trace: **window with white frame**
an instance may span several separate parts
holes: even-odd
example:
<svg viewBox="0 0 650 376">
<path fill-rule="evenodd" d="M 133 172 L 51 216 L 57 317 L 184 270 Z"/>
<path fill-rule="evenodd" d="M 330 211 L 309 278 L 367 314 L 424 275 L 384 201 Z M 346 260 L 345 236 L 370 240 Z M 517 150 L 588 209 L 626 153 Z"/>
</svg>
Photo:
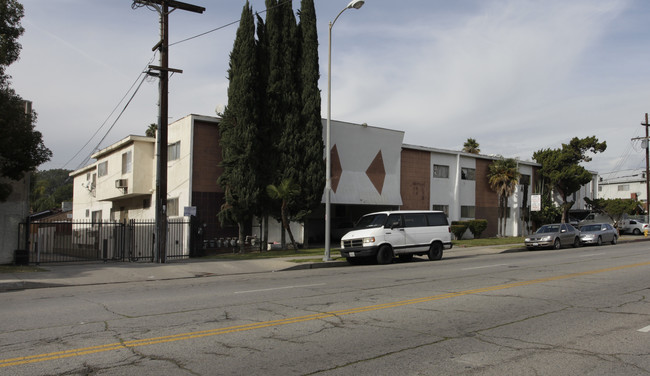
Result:
<svg viewBox="0 0 650 376">
<path fill-rule="evenodd" d="M 132 151 L 130 150 L 122 154 L 122 174 L 126 174 L 131 172 L 132 170 Z"/>
<path fill-rule="evenodd" d="M 433 167 L 433 178 L 448 178 L 449 176 L 449 166 L 445 165 L 440 165 L 434 164 Z"/>
<path fill-rule="evenodd" d="M 461 218 L 475 218 L 475 206 L 461 206 Z"/>
<path fill-rule="evenodd" d="M 621 191 L 629 191 L 630 189 L 630 185 L 628 184 L 620 184 L 622 185 L 618 185 L 618 189 L 619 193 Z"/>
<path fill-rule="evenodd" d="M 98 176 L 101 177 L 106 176 L 108 173 L 108 161 L 104 161 L 104 162 L 99 163 L 97 170 Z"/>
<path fill-rule="evenodd" d="M 171 161 L 176 160 L 180 158 L 180 140 L 176 142 L 168 145 L 168 161 Z"/>
<path fill-rule="evenodd" d="M 464 180 L 475 180 L 475 169 L 471 168 L 461 168 L 461 179 Z"/>
<path fill-rule="evenodd" d="M 440 211 L 444 212 L 446 216 L 449 216 L 449 205 L 432 205 L 432 210 L 436 211 Z"/>
</svg>

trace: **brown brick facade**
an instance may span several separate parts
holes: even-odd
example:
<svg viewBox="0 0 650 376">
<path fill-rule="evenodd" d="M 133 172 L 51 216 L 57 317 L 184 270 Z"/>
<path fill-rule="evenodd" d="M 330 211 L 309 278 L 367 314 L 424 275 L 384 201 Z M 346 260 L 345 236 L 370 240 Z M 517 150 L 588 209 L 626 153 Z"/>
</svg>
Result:
<svg viewBox="0 0 650 376">
<path fill-rule="evenodd" d="M 236 236 L 238 230 L 234 227 L 222 228 L 217 216 L 224 201 L 224 192 L 217 182 L 218 178 L 223 172 L 221 165 L 222 157 L 222 152 L 219 141 L 218 125 L 214 123 L 195 120 L 194 124 L 192 174 L 192 205 L 197 208 L 197 219 L 201 225 L 205 224 L 204 231 L 202 235 L 204 240 Z"/>
<path fill-rule="evenodd" d="M 220 144 L 217 124 L 204 122 L 195 119 L 193 142 L 193 153 L 194 157 L 192 171 L 192 190 L 195 192 L 219 192 L 223 193 L 217 182 L 218 177 L 222 174 L 223 170 L 220 165 L 222 158 L 222 153 Z"/>
<path fill-rule="evenodd" d="M 488 228 L 482 233 L 481 237 L 492 237 L 497 235 L 498 231 L 498 198 L 496 193 L 490 187 L 488 179 L 489 166 L 492 161 L 476 158 L 476 172 L 475 201 L 475 219 L 486 219 L 488 222 Z"/>
<path fill-rule="evenodd" d="M 403 204 L 401 210 L 430 210 L 431 171 L 432 167 L 430 164 L 431 158 L 431 152 L 408 149 L 402 149 L 401 154 L 401 171 L 400 188 Z"/>
</svg>

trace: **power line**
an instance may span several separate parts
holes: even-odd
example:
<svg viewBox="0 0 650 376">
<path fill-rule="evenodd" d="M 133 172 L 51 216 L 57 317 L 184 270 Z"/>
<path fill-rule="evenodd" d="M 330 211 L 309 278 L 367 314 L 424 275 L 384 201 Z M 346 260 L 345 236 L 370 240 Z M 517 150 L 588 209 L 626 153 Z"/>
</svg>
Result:
<svg viewBox="0 0 650 376">
<path fill-rule="evenodd" d="M 146 74 L 146 70 L 151 63 L 155 60 L 158 51 L 156 51 L 150 61 L 145 65 L 145 69 L 139 75 L 121 99 L 116 105 L 111 112 L 97 130 L 93 134 L 90 138 L 79 150 L 73 157 L 64 164 L 62 168 L 64 168 L 70 164 L 90 143 L 97 135 L 99 132 L 106 124 L 140 79 L 143 74 Z M 93 148 L 89 154 L 77 167 L 77 169 L 81 168 L 89 161 L 91 157 L 105 139 L 127 107 L 137 92 L 137 88 L 126 105 L 122 110 L 117 119 L 116 119 L 97 145 Z M 169 44 L 169 46 L 172 46 L 186 42 L 226 28 L 240 22 L 240 20 L 236 20 L 218 27 Z M 291 2 L 291 0 L 286 0 L 273 7 L 257 12 L 257 14 L 262 14 Z M 157 10 L 150 5 L 142 4 L 138 4 L 134 2 L 131 7 L 134 9 L 140 7 L 147 7 L 148 9 Z M 138 86 L 139 89 L 145 79 L 143 79 Z"/>
<path fill-rule="evenodd" d="M 240 20 L 237 20 L 218 27 L 196 35 L 189 37 L 173 43 L 168 44 L 170 47 L 177 44 L 183 43 L 190 40 L 195 39 L 200 37 L 211 33 L 225 28 L 236 24 L 240 22 Z M 279 3 L 275 6 L 255 13 L 258 14 L 262 14 L 267 12 L 271 10 L 292 2 L 291 0 L 286 0 L 283 2 Z"/>
<path fill-rule="evenodd" d="M 146 79 L 146 75 L 145 71 L 141 71 L 138 76 L 132 84 L 101 125 L 97 129 L 84 145 L 80 148 L 78 152 L 64 164 L 62 168 L 64 168 L 69 164 L 86 148 L 99 132 L 106 124 L 113 115 L 120 105 L 125 99 L 143 75 L 144 73 Z M 77 169 L 82 167 L 89 161 L 90 157 L 94 152 L 99 145 L 92 149 L 90 153 L 77 167 Z M 145 66 L 145 70 L 154 60 L 157 54 L 157 51 L 151 59 Z M 115 124 L 114 122 L 110 129 L 112 129 Z M 106 138 L 107 133 L 102 139 L 102 140 Z M 130 102 L 133 97 L 133 95 L 129 101 Z M 126 107 L 121 111 L 123 112 Z M 140 85 L 143 83 L 141 81 Z"/>
</svg>

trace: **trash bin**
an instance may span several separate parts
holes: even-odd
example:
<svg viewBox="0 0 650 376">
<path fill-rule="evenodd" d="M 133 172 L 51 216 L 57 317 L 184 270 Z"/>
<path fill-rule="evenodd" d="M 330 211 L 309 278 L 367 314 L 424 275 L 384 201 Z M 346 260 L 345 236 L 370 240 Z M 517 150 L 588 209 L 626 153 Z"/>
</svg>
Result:
<svg viewBox="0 0 650 376">
<path fill-rule="evenodd" d="M 15 265 L 28 265 L 29 263 L 29 252 L 26 250 L 15 250 L 14 253 L 14 261 Z"/>
</svg>

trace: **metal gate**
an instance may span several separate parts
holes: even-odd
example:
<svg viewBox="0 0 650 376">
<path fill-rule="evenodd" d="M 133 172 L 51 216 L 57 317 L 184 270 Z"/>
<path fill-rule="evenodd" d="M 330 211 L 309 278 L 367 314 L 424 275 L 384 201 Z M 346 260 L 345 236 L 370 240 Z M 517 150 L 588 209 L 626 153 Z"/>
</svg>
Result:
<svg viewBox="0 0 650 376">
<path fill-rule="evenodd" d="M 153 262 L 156 258 L 155 249 L 155 220 L 131 220 L 122 222 L 108 221 L 37 221 L 19 224 L 19 249 L 29 254 L 29 263 L 38 264 L 42 263 L 131 261 Z M 168 218 L 167 243 L 165 259 L 170 260 L 186 259 L 194 255 L 195 237 L 196 227 L 190 217 Z"/>
</svg>

